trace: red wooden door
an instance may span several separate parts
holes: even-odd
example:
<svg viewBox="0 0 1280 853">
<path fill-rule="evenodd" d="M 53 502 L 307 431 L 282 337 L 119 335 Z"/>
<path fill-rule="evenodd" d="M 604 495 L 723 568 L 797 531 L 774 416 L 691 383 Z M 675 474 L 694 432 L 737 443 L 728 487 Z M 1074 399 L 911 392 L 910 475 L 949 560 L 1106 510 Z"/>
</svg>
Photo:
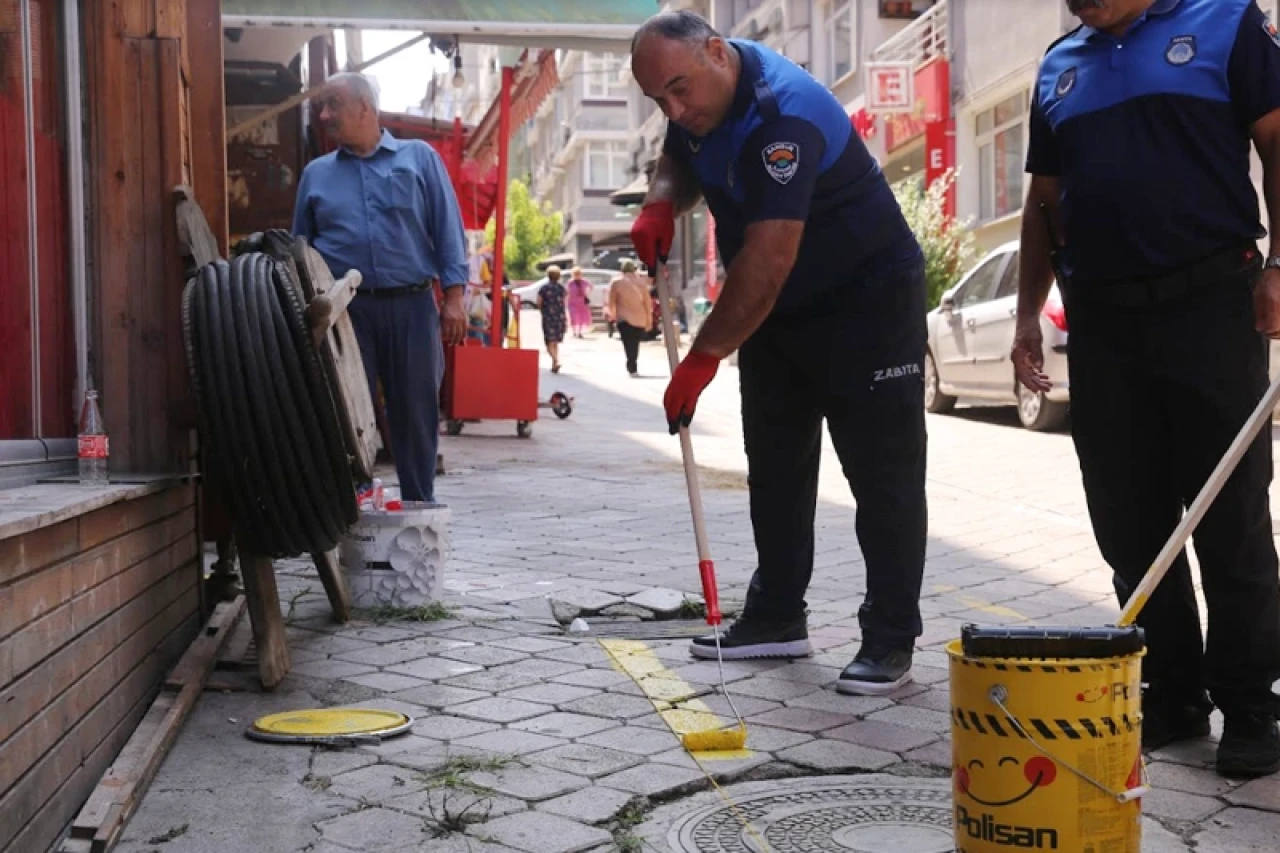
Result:
<svg viewBox="0 0 1280 853">
<path fill-rule="evenodd" d="M 58 44 L 57 5 L 53 0 L 30 0 L 31 49 L 30 54 L 35 196 L 34 212 L 30 203 L 28 163 L 24 51 L 19 0 L 0 0 L 0 439 L 72 436 L 73 430 L 74 347 L 70 311 L 65 165 L 65 137 Z M 38 283 L 37 294 L 38 318 L 32 302 L 30 251 L 33 219 L 36 225 Z M 33 411 L 33 348 L 39 346 L 40 412 Z"/>
</svg>

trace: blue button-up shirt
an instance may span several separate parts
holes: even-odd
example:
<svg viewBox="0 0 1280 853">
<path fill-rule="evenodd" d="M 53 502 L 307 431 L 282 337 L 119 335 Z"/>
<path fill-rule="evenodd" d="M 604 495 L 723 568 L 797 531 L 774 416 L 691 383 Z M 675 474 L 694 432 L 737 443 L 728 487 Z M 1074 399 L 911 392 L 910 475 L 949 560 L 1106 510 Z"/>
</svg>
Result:
<svg viewBox="0 0 1280 853">
<path fill-rule="evenodd" d="M 292 232 L 306 239 L 323 256 L 336 279 L 353 268 L 363 274 L 362 289 L 414 285 L 437 277 L 445 288 L 466 284 L 469 272 L 462 219 L 450 179 L 439 154 L 422 140 L 398 140 L 384 130 L 377 150 L 363 158 L 342 148 L 308 163 L 300 179 Z"/>
</svg>

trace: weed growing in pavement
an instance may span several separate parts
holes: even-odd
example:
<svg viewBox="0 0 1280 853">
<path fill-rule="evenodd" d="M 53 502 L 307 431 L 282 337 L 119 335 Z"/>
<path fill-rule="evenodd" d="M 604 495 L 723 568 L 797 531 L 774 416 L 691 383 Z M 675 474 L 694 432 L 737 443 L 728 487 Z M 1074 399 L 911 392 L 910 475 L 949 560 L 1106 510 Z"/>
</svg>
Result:
<svg viewBox="0 0 1280 853">
<path fill-rule="evenodd" d="M 430 815 L 429 823 L 437 837 L 465 831 L 469 825 L 487 822 L 492 809 L 492 790 L 470 780 L 466 775 L 476 772 L 497 772 L 516 762 L 513 756 L 454 756 L 441 767 L 427 774 L 419 774 L 419 779 L 427 785 L 427 809 Z"/>
<path fill-rule="evenodd" d="M 317 792 L 326 790 L 331 786 L 332 782 L 331 778 L 327 776 L 317 776 L 309 772 L 301 781 L 302 785 L 310 790 Z"/>
<path fill-rule="evenodd" d="M 476 784 L 467 778 L 467 774 L 477 772 L 497 772 L 519 761 L 514 756 L 490 756 L 486 755 L 476 756 L 465 755 L 451 757 L 444 765 L 428 774 L 420 774 L 419 778 L 430 788 L 448 788 L 463 789 L 485 794 L 492 793 L 490 789 Z"/>
<path fill-rule="evenodd" d="M 611 831 L 617 853 L 643 853 L 646 847 L 652 847 L 630 831 L 644 821 L 647 809 L 645 804 L 638 800 L 633 800 L 620 810 L 611 823 Z"/>
<path fill-rule="evenodd" d="M 696 599 L 685 597 L 682 601 L 677 613 L 677 617 L 681 619 L 701 619 L 706 617 L 706 610 L 705 603 Z"/>
<path fill-rule="evenodd" d="M 190 825 L 185 823 L 180 826 L 172 828 L 162 834 L 153 837 L 147 840 L 147 844 L 163 844 L 176 839 L 187 833 Z"/>
<path fill-rule="evenodd" d="M 492 798 L 475 795 L 474 792 L 461 792 L 456 789 L 445 788 L 440 790 L 440 801 L 438 806 L 429 793 L 426 806 L 430 816 L 429 821 L 434 827 L 433 834 L 438 837 L 465 832 L 468 826 L 488 822 L 492 808 Z M 457 809 L 451 801 L 460 796 L 466 798 L 471 793 L 470 802 Z"/>
<path fill-rule="evenodd" d="M 395 621 L 427 623 L 446 620 L 453 615 L 452 609 L 440 602 L 430 602 L 424 605 L 413 607 L 399 607 L 391 605 L 382 605 L 377 607 L 357 610 L 355 614 L 358 618 L 373 622 L 380 625 Z"/>
</svg>

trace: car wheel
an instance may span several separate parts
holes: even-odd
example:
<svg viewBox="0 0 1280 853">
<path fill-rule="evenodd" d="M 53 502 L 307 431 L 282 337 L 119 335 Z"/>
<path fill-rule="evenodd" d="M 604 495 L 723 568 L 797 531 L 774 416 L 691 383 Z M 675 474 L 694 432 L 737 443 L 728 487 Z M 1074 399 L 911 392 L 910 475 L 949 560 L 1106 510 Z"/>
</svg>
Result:
<svg viewBox="0 0 1280 853">
<path fill-rule="evenodd" d="M 1018 383 L 1018 417 L 1023 426 L 1029 430 L 1041 432 L 1057 429 L 1065 422 L 1069 404 L 1047 400 L 1042 392 L 1034 392 Z"/>
<path fill-rule="evenodd" d="M 946 413 L 952 410 L 956 404 L 956 398 L 945 394 L 940 390 L 939 377 L 935 362 L 931 353 L 927 351 L 925 356 L 924 371 L 924 402 L 926 411 L 933 413 Z"/>
</svg>

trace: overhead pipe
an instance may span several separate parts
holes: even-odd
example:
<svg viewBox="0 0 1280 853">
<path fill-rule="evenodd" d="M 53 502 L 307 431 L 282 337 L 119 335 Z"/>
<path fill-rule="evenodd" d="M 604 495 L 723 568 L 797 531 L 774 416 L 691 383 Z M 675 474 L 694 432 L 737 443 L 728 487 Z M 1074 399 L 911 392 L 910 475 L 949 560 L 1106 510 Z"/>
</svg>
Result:
<svg viewBox="0 0 1280 853">
<path fill-rule="evenodd" d="M 63 0 L 64 44 L 67 77 L 66 94 L 68 201 L 68 219 L 70 254 L 70 278 L 76 373 L 71 406 L 75 415 L 86 389 L 92 385 L 89 369 L 87 265 L 83 111 L 83 78 L 81 54 L 81 36 L 78 0 Z"/>
<path fill-rule="evenodd" d="M 39 272 L 38 192 L 36 187 L 34 88 L 32 61 L 33 49 L 30 2 L 21 2 L 20 7 L 21 40 L 23 55 L 23 100 L 24 106 L 27 197 L 29 290 L 31 326 L 30 348 L 32 437 L 38 439 L 43 436 L 42 409 L 42 393 L 40 367 L 41 334 Z"/>
</svg>

